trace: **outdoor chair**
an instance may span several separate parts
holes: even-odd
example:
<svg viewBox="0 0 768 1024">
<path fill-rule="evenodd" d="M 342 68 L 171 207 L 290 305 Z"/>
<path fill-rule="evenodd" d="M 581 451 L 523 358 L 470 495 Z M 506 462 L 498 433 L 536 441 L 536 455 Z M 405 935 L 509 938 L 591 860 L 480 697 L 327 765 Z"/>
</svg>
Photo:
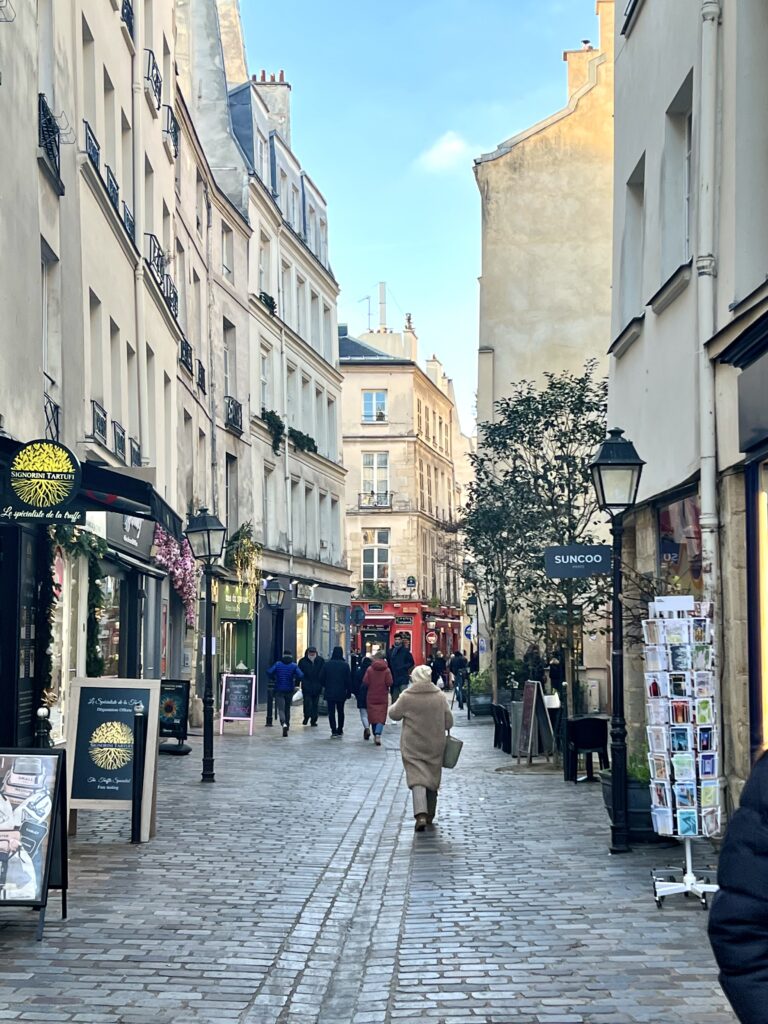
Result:
<svg viewBox="0 0 768 1024">
<path fill-rule="evenodd" d="M 501 705 L 497 705 L 501 721 L 501 747 L 504 752 L 511 755 L 512 753 L 512 728 L 510 714 L 507 708 Z"/>
<path fill-rule="evenodd" d="M 605 716 L 597 717 L 585 716 L 568 720 L 567 726 L 567 756 L 569 760 L 569 776 L 575 784 L 579 781 L 578 772 L 578 757 L 584 754 L 588 781 L 594 781 L 592 754 L 597 754 L 601 769 L 609 768 L 608 747 L 608 720 Z"/>
<path fill-rule="evenodd" d="M 494 723 L 494 749 L 501 749 L 502 745 L 502 728 L 501 709 L 499 705 L 491 703 L 491 711 Z"/>
</svg>

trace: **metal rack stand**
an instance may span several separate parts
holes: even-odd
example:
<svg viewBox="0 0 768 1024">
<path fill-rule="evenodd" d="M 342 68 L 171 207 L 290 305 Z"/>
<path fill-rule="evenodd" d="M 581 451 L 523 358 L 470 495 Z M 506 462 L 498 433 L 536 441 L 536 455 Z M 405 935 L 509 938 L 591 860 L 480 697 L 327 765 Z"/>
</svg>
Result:
<svg viewBox="0 0 768 1024">
<path fill-rule="evenodd" d="M 710 881 L 716 870 L 711 867 L 703 867 L 704 877 L 697 877 L 693 867 L 692 842 L 690 838 L 684 838 L 685 863 L 681 870 L 675 867 L 655 868 L 651 870 L 654 898 L 658 909 L 662 909 L 664 899 L 668 896 L 682 894 L 687 897 L 692 894 L 698 898 L 703 909 L 707 909 L 707 895 L 717 891 L 720 886 Z"/>
</svg>

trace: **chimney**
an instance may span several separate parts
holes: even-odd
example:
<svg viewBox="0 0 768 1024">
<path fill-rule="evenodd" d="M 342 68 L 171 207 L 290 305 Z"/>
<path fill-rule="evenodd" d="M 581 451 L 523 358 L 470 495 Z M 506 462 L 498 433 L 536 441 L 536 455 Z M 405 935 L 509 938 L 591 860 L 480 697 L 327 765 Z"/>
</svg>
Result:
<svg viewBox="0 0 768 1024">
<path fill-rule="evenodd" d="M 285 72 L 281 69 L 278 75 L 271 73 L 268 80 L 266 70 L 261 70 L 259 80 L 254 83 L 256 89 L 260 97 L 266 106 L 269 113 L 270 127 L 279 133 L 289 148 L 291 144 L 290 115 L 290 100 L 291 86 L 285 79 Z"/>
</svg>

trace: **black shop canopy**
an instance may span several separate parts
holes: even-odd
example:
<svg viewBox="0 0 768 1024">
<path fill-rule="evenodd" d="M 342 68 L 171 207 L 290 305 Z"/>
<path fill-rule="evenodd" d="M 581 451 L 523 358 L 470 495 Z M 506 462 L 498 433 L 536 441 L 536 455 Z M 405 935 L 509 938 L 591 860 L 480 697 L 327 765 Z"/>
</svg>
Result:
<svg viewBox="0 0 768 1024">
<path fill-rule="evenodd" d="M 74 455 L 57 442 L 42 440 L 24 444 L 8 437 L 0 437 L 0 523 L 50 523 L 59 518 L 58 509 L 63 510 L 64 521 L 81 522 L 84 512 L 96 511 L 130 515 L 155 521 L 179 542 L 183 539 L 182 519 L 160 496 L 149 482 L 139 478 L 128 470 L 122 471 L 89 462 L 79 463 Z M 37 485 L 58 488 L 64 499 L 58 504 L 46 496 L 42 507 L 37 491 L 32 499 L 23 488 Z M 10 518 L 2 518 L 2 511 L 11 508 Z"/>
</svg>

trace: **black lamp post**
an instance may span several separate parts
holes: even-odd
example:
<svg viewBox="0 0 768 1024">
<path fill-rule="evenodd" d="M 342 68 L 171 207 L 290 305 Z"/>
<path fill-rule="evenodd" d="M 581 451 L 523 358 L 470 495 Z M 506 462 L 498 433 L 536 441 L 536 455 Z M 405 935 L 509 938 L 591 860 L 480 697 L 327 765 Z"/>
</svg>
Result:
<svg viewBox="0 0 768 1024">
<path fill-rule="evenodd" d="M 644 462 L 637 453 L 632 442 L 623 437 L 623 430 L 611 429 L 589 467 L 591 472 L 599 507 L 610 515 L 613 542 L 612 561 L 612 706 L 611 739 L 612 799 L 611 853 L 629 852 L 626 725 L 624 708 L 622 575 L 623 515 L 635 505 Z"/>
<path fill-rule="evenodd" d="M 478 600 L 476 594 L 470 594 L 466 600 L 466 611 L 471 623 L 470 630 L 470 657 L 469 662 L 471 667 L 474 656 L 474 646 L 473 635 L 476 635 L 478 608 Z M 465 691 L 465 698 L 467 706 L 467 718 L 471 720 L 471 684 L 470 673 L 467 672 Z M 475 625 L 475 630 L 471 629 L 473 624 Z"/>
<path fill-rule="evenodd" d="M 286 591 L 282 586 L 277 578 L 272 578 L 266 581 L 264 592 L 264 598 L 266 605 L 272 613 L 272 663 L 274 664 L 280 657 L 278 633 L 276 626 L 277 613 L 281 610 L 284 602 Z M 267 690 L 267 704 L 265 725 L 269 727 L 273 726 L 274 700 L 274 680 L 269 676 Z"/>
<path fill-rule="evenodd" d="M 212 567 L 221 557 L 226 533 L 226 529 L 217 516 L 210 514 L 207 508 L 202 507 L 195 516 L 190 513 L 185 533 L 195 558 L 203 563 L 206 608 L 205 619 L 204 684 L 203 709 L 204 713 L 203 732 L 203 757 L 201 782 L 215 782 L 213 748 L 214 716 L 213 677 L 213 616 L 211 590 Z"/>
</svg>

